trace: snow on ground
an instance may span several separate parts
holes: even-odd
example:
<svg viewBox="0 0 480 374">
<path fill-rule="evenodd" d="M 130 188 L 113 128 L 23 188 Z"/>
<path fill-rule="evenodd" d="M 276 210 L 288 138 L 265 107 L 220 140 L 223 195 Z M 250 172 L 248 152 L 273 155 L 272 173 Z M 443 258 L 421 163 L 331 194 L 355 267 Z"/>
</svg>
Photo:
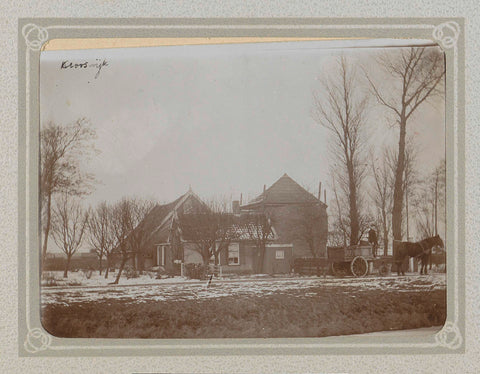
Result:
<svg viewBox="0 0 480 374">
<path fill-rule="evenodd" d="M 56 271 L 44 272 L 42 279 L 42 286 L 47 286 L 50 280 L 55 286 L 65 287 L 66 286 L 107 286 L 114 281 L 117 274 L 117 272 L 110 272 L 107 280 L 105 279 L 104 274 L 100 275 L 97 271 L 91 272 L 79 270 L 74 272 L 70 271 L 67 278 L 63 278 L 63 271 Z M 135 278 L 127 278 L 123 273 L 119 283 L 124 285 L 176 283 L 188 281 L 186 278 L 179 277 L 175 277 L 160 279 L 156 279 L 157 274 L 154 272 L 145 272 L 145 273 Z"/>
<path fill-rule="evenodd" d="M 66 305 L 77 302 L 104 301 L 111 299 L 122 300 L 128 303 L 140 303 L 154 301 L 161 301 L 196 300 L 241 295 L 253 296 L 268 295 L 275 293 L 287 293 L 313 297 L 321 292 L 326 287 L 345 288 L 344 292 L 353 293 L 370 290 L 380 290 L 400 292 L 425 291 L 445 289 L 446 283 L 445 273 L 420 276 L 416 274 L 411 274 L 404 276 L 353 278 L 335 278 L 331 277 L 321 278 L 294 277 L 284 278 L 263 278 L 253 279 L 248 277 L 231 280 L 214 280 L 211 286 L 207 288 L 205 281 L 187 280 L 179 277 L 162 279 L 147 276 L 131 279 L 121 279 L 121 285 L 110 285 L 106 283 L 113 281 L 113 276 L 109 281 L 105 281 L 93 276 L 89 279 L 83 279 L 81 274 L 76 274 L 77 278 L 69 278 L 70 283 L 75 280 L 83 285 L 79 287 L 64 286 L 56 287 L 42 287 L 42 304 L 60 303 Z"/>
</svg>

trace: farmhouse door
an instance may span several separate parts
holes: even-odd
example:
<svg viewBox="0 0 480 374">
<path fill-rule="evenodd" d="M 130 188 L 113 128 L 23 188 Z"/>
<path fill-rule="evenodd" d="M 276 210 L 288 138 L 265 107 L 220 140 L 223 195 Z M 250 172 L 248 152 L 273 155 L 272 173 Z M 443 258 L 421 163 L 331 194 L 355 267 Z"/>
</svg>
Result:
<svg viewBox="0 0 480 374">
<path fill-rule="evenodd" d="M 290 273 L 291 269 L 292 253 L 292 245 L 280 245 L 275 245 L 267 246 L 266 251 L 266 256 L 265 267 L 266 273 L 273 274 L 285 274 Z"/>
</svg>

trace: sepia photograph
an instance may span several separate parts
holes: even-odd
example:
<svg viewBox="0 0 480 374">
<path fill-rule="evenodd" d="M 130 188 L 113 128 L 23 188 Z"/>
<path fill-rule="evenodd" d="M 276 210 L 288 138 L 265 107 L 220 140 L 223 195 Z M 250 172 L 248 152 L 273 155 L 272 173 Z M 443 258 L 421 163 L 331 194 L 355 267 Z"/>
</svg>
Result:
<svg viewBox="0 0 480 374">
<path fill-rule="evenodd" d="M 447 314 L 446 256 L 457 248 L 446 248 L 446 124 L 445 53 L 429 39 L 346 39 L 173 45 L 130 48 L 46 48 L 40 53 L 39 210 L 40 306 L 42 327 L 52 336 L 62 338 L 167 339 L 252 338 L 313 338 L 356 335 L 403 336 L 434 335 L 443 328 Z"/>
</svg>

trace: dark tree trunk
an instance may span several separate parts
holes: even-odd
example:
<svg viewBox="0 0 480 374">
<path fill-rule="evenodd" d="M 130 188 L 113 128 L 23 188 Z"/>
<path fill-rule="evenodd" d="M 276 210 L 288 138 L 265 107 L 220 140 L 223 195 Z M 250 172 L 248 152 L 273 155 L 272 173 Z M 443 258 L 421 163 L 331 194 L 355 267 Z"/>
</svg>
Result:
<svg viewBox="0 0 480 374">
<path fill-rule="evenodd" d="M 387 256 L 388 254 L 388 232 L 387 223 L 387 219 L 385 211 L 382 212 L 383 222 L 383 229 L 384 247 L 384 256 Z"/>
<path fill-rule="evenodd" d="M 108 277 L 110 266 L 110 256 L 107 255 L 106 258 L 106 266 L 105 275 L 105 279 L 109 278 Z"/>
<path fill-rule="evenodd" d="M 355 180 L 354 171 L 352 162 L 348 162 L 349 188 L 349 201 L 350 215 L 349 213 L 350 219 L 350 245 L 355 245 L 358 243 L 360 227 L 359 226 L 359 219 L 357 203 L 357 198 Z"/>
<path fill-rule="evenodd" d="M 211 255 L 210 248 L 207 249 L 203 248 L 201 253 L 203 262 L 205 266 L 208 266 L 210 262 Z"/>
<path fill-rule="evenodd" d="M 70 266 L 71 259 L 71 255 L 67 255 L 67 259 L 64 271 L 63 278 L 67 278 L 68 277 L 68 273 Z"/>
<path fill-rule="evenodd" d="M 409 233 L 409 213 L 408 194 L 408 189 L 405 183 L 405 209 L 406 227 L 406 240 L 408 241 L 410 236 Z"/>
<path fill-rule="evenodd" d="M 403 178 L 405 166 L 405 149 L 406 127 L 406 120 L 403 114 L 400 121 L 400 131 L 398 155 L 398 161 L 395 176 L 392 217 L 392 231 L 394 240 L 402 240 L 402 221 L 403 199 Z"/>
<path fill-rule="evenodd" d="M 102 261 L 103 255 L 102 255 L 100 256 L 99 257 L 99 275 L 103 274 L 102 273 Z"/>
<path fill-rule="evenodd" d="M 121 276 L 121 274 L 125 266 L 127 261 L 128 261 L 128 256 L 126 256 L 124 255 L 121 262 L 120 267 L 117 274 L 115 281 L 114 280 L 113 284 L 118 284 Z"/>
<path fill-rule="evenodd" d="M 51 223 L 51 192 L 49 192 L 47 198 L 47 219 L 44 231 L 44 239 L 42 251 L 42 269 L 44 268 L 45 264 L 47 250 L 48 240 Z"/>
<path fill-rule="evenodd" d="M 435 190 L 434 192 L 435 196 L 434 205 L 434 234 L 437 235 L 438 235 L 438 226 L 437 228 L 438 215 L 438 175 L 436 170 L 435 183 Z M 431 262 L 430 264 L 430 269 L 431 267 Z"/>
<path fill-rule="evenodd" d="M 264 267 L 265 248 L 265 245 L 261 245 L 257 247 L 258 249 L 258 254 L 257 259 L 258 257 L 257 269 L 256 273 L 259 274 L 263 273 Z"/>
</svg>

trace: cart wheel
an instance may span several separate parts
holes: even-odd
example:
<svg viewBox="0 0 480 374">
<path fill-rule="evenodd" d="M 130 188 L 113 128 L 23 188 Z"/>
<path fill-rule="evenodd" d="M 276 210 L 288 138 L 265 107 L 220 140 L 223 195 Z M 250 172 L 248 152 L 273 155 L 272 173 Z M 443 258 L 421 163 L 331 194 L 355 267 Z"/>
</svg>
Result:
<svg viewBox="0 0 480 374">
<path fill-rule="evenodd" d="M 341 276 L 345 275 L 345 269 L 342 265 L 342 263 L 336 262 L 332 262 L 331 267 L 332 272 L 334 276 Z"/>
<path fill-rule="evenodd" d="M 361 256 L 357 256 L 352 260 L 350 268 L 353 275 L 357 277 L 362 277 L 368 274 L 368 264 L 367 260 L 363 257 Z"/>
</svg>

